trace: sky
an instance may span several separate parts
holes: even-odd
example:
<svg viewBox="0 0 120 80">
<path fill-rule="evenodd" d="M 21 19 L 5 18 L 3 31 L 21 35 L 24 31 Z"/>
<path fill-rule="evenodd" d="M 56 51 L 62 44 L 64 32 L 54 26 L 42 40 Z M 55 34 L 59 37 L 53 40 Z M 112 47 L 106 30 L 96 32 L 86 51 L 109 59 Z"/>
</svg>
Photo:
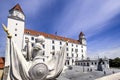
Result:
<svg viewBox="0 0 120 80">
<path fill-rule="evenodd" d="M 106 57 L 111 58 L 120 57 L 120 0 L 0 0 L 0 47 L 0 56 L 5 56 L 5 45 L 6 35 L 2 28 L 1 23 L 3 23 L 6 25 L 7 25 L 7 21 L 8 11 L 9 10 L 18 3 L 19 3 L 26 17 L 25 24 L 25 26 L 26 28 L 35 30 L 48 33 L 51 34 L 55 34 L 56 31 L 57 33 L 57 35 L 66 37 L 78 40 L 78 36 L 81 31 L 84 33 L 87 41 L 87 53 L 88 57 L 94 58 L 101 57 Z"/>
</svg>

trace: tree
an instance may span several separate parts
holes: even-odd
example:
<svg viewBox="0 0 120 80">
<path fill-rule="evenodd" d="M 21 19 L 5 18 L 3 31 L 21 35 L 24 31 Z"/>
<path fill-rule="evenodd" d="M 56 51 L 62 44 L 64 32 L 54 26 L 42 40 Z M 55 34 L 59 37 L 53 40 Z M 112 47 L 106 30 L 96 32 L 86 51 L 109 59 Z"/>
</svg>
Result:
<svg viewBox="0 0 120 80">
<path fill-rule="evenodd" d="M 113 67 L 120 68 L 120 58 L 118 57 L 114 59 L 109 59 L 109 63 L 110 67 Z"/>
</svg>

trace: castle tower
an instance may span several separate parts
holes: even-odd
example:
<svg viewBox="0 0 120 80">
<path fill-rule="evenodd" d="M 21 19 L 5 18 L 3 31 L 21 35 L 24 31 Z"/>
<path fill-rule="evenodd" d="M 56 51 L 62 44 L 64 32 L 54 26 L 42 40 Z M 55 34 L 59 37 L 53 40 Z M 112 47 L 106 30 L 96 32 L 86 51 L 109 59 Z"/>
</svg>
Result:
<svg viewBox="0 0 120 80">
<path fill-rule="evenodd" d="M 85 45 L 87 45 L 85 36 L 83 32 L 80 32 L 79 36 L 79 40 L 80 44 L 87 46 Z"/>
<path fill-rule="evenodd" d="M 25 21 L 25 17 L 24 13 L 21 8 L 19 4 L 15 5 L 12 9 L 9 10 L 8 23 L 8 29 L 12 36 L 12 38 L 15 42 L 18 47 L 18 49 L 22 50 L 23 39 L 24 31 Z"/>
</svg>

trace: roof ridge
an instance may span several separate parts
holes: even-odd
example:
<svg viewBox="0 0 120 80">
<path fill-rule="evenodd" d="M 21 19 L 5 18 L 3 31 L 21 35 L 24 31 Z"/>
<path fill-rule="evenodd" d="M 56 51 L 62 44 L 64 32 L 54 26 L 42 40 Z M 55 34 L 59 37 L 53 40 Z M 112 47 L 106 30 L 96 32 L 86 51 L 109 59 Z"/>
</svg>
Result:
<svg viewBox="0 0 120 80">
<path fill-rule="evenodd" d="M 41 32 L 34 30 L 29 29 L 25 29 L 24 33 L 32 35 L 37 35 L 35 36 L 39 35 L 43 35 L 44 37 L 53 39 L 65 41 L 70 41 L 68 42 L 79 44 L 79 41 L 71 38 L 67 38 L 65 37 L 52 34 L 44 33 L 46 32 Z"/>
</svg>

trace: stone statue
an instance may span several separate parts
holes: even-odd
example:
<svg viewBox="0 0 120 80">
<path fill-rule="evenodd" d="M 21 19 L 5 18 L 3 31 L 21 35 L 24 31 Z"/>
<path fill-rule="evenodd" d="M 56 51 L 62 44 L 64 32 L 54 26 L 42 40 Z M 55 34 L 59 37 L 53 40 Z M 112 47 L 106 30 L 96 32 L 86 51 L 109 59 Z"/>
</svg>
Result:
<svg viewBox="0 0 120 80">
<path fill-rule="evenodd" d="M 8 36 L 8 41 L 9 39 L 8 43 L 9 42 L 7 46 L 8 46 L 8 49 L 7 54 L 11 55 L 9 57 L 9 62 L 10 60 L 8 75 L 6 80 L 39 80 L 54 79 L 59 76 L 63 69 L 66 59 L 66 44 L 64 45 L 60 51 L 55 52 L 55 55 L 54 56 L 50 56 L 47 60 L 43 62 L 42 59 L 45 56 L 41 55 L 43 54 L 43 49 L 42 45 L 45 41 L 45 40 L 44 36 L 38 36 L 37 41 L 34 46 L 32 50 L 30 52 L 29 49 L 27 55 L 28 59 L 23 56 L 22 52 L 18 49 L 16 44 L 15 43 L 12 39 L 12 37 L 5 26 L 4 24 L 3 27 Z"/>
</svg>

